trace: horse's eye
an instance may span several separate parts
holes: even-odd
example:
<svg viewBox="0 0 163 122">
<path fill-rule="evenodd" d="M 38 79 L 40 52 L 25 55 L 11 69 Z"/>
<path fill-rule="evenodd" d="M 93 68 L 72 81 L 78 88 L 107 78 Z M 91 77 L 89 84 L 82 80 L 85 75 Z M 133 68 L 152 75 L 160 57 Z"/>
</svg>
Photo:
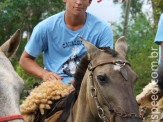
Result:
<svg viewBox="0 0 163 122">
<path fill-rule="evenodd" d="M 107 77 L 102 75 L 98 75 L 97 78 L 100 84 L 103 85 L 106 83 L 107 83 Z"/>
</svg>

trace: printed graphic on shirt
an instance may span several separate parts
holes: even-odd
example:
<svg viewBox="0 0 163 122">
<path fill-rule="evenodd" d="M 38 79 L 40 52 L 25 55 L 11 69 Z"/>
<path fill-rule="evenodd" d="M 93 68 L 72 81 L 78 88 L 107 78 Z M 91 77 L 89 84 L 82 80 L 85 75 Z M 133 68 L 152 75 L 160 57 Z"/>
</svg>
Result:
<svg viewBox="0 0 163 122">
<path fill-rule="evenodd" d="M 70 75 L 74 75 L 76 69 L 80 61 L 79 57 L 77 55 L 79 51 L 79 49 L 76 45 L 72 50 L 72 56 L 63 64 L 62 68 L 62 72 L 65 73 L 66 71 L 66 74 Z"/>
<path fill-rule="evenodd" d="M 77 39 L 77 40 L 63 43 L 62 46 L 64 48 L 70 47 L 73 46 L 82 45 L 83 44 L 81 40 L 79 39 Z"/>
</svg>

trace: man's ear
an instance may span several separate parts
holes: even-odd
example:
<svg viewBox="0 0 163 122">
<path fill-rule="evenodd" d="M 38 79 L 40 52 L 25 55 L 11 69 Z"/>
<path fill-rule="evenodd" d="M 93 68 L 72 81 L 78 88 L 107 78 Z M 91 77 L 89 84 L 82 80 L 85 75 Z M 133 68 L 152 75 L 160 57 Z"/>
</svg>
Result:
<svg viewBox="0 0 163 122">
<path fill-rule="evenodd" d="M 92 2 L 92 0 L 89 0 L 89 7 Z"/>
</svg>

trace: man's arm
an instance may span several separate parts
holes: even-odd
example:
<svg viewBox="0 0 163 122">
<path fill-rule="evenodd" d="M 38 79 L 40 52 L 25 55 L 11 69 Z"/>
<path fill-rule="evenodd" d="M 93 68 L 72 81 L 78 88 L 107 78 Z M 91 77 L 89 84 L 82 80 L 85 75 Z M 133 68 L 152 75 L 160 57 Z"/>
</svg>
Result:
<svg viewBox="0 0 163 122">
<path fill-rule="evenodd" d="M 57 74 L 53 72 L 49 72 L 45 70 L 41 67 L 35 62 L 35 58 L 30 55 L 25 51 L 22 53 L 21 59 L 20 57 L 19 65 L 29 74 L 35 77 L 42 79 L 44 81 L 58 80 L 62 80 L 64 78 L 57 75 Z"/>
</svg>

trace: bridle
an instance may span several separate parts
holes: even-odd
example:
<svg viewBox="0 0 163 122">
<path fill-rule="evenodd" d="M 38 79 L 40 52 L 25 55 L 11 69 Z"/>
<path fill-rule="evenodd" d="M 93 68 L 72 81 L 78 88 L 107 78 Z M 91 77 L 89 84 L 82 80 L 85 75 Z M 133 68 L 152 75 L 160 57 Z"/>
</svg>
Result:
<svg viewBox="0 0 163 122">
<path fill-rule="evenodd" d="M 19 119 L 24 120 L 24 117 L 21 115 L 10 115 L 12 116 L 0 117 L 0 122 L 10 121 L 14 120 L 18 120 Z"/>
<path fill-rule="evenodd" d="M 105 97 L 103 94 L 101 89 L 100 88 L 99 84 L 95 81 L 93 81 L 93 73 L 96 68 L 103 65 L 107 64 L 111 64 L 120 66 L 120 68 L 124 70 L 124 66 L 127 65 L 131 66 L 130 65 L 129 62 L 120 60 L 114 60 L 116 61 L 111 60 L 107 60 L 105 61 L 101 61 L 93 65 L 92 65 L 91 61 L 90 64 L 88 66 L 90 82 L 91 96 L 94 100 L 98 113 L 99 118 L 104 122 L 113 122 L 115 117 L 115 116 L 119 116 L 123 118 L 134 118 L 143 119 L 140 116 L 134 113 L 129 113 L 124 111 L 119 107 L 113 107 Z M 110 118 L 107 118 L 105 114 L 104 110 L 101 106 L 97 98 L 97 91 L 98 91 L 100 95 L 104 100 L 105 104 L 107 105 L 108 109 L 110 112 Z M 122 71 L 121 73 L 122 75 L 125 79 L 126 80 L 127 80 L 125 75 L 124 77 Z"/>
</svg>

